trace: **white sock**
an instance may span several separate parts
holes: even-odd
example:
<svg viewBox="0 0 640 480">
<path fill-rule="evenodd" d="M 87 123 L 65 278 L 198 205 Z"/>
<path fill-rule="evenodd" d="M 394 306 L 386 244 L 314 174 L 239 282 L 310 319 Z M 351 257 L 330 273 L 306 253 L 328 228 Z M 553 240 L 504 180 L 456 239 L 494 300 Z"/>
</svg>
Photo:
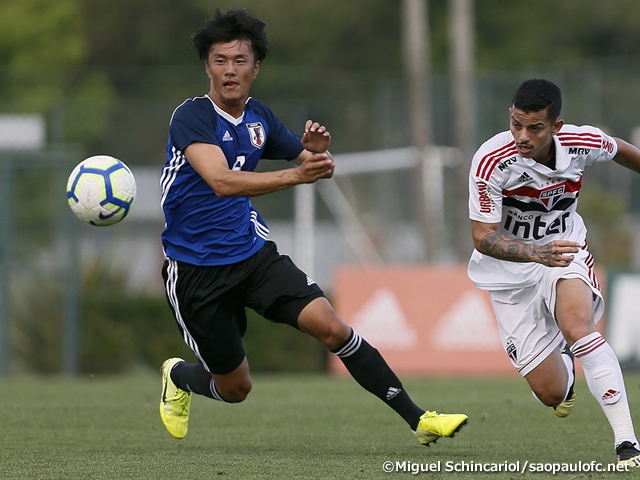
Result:
<svg viewBox="0 0 640 480">
<path fill-rule="evenodd" d="M 599 332 L 595 332 L 578 340 L 570 349 L 582 363 L 587 383 L 592 394 L 600 404 L 614 432 L 614 445 L 617 446 L 626 440 L 637 444 L 628 404 L 624 381 L 618 359 L 610 346 Z"/>
</svg>

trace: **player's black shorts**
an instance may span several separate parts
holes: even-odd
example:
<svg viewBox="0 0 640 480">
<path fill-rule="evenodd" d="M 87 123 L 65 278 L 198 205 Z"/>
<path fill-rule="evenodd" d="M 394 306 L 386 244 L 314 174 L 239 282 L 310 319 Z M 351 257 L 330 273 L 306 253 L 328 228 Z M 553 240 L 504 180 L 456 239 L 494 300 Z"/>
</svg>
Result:
<svg viewBox="0 0 640 480">
<path fill-rule="evenodd" d="M 251 257 L 235 264 L 222 266 L 198 266 L 170 259 L 165 260 L 162 271 L 167 297 L 185 341 L 208 371 L 217 374 L 229 373 L 239 366 L 245 356 L 241 338 L 246 330 L 246 318 L 245 307 L 251 308 L 268 320 L 279 323 L 285 323 L 298 328 L 298 315 L 312 300 L 325 295 L 320 287 L 295 265 L 288 256 L 280 255 L 274 242 L 267 241 L 264 247 Z"/>
</svg>

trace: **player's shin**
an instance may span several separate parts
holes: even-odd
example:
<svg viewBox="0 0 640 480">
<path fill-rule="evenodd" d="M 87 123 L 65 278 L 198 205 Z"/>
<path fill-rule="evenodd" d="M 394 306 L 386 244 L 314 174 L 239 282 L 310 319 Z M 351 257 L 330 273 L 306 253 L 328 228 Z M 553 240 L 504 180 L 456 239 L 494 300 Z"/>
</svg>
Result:
<svg viewBox="0 0 640 480">
<path fill-rule="evenodd" d="M 194 364 L 189 364 L 182 362 L 174 367 L 171 373 L 172 379 L 176 385 L 183 390 L 206 396 L 215 400 L 224 401 L 217 391 L 214 380 L 210 373 L 200 363 Z"/>
<path fill-rule="evenodd" d="M 404 390 L 401 382 L 378 351 L 365 340 L 352 330 L 350 337 L 345 344 L 333 351 L 341 360 L 354 379 L 365 389 L 379 398 L 392 408 L 408 423 L 412 430 L 416 429 L 424 410 L 415 404 Z"/>
<path fill-rule="evenodd" d="M 628 404 L 625 386 L 619 362 L 613 350 L 600 333 L 595 332 L 579 340 L 570 348 L 583 365 L 586 380 L 591 392 L 601 406 L 614 432 L 616 446 L 627 440 L 637 444 Z"/>
</svg>

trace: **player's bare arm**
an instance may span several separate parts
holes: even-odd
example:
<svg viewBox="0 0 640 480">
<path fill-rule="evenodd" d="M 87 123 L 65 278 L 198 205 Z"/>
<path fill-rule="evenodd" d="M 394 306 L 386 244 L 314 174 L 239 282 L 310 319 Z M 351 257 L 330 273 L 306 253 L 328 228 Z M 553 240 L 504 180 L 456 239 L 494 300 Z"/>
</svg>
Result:
<svg viewBox="0 0 640 480">
<path fill-rule="evenodd" d="M 622 139 L 614 137 L 618 147 L 616 155 L 613 160 L 619 164 L 636 172 L 640 173 L 640 149 Z"/>
<path fill-rule="evenodd" d="M 559 240 L 553 241 L 543 245 L 536 245 L 528 244 L 512 239 L 497 231 L 499 224 L 490 224 L 472 220 L 472 233 L 475 248 L 481 253 L 502 260 L 517 262 L 535 262 L 552 267 L 563 267 L 568 265 L 573 261 L 574 255 L 579 249 L 579 244 L 571 241 Z"/>
<path fill-rule="evenodd" d="M 195 142 L 185 149 L 185 155 L 193 167 L 219 197 L 238 196 L 254 197 L 270 193 L 304 183 L 312 183 L 319 179 L 327 176 L 334 166 L 333 162 L 327 153 L 314 155 L 306 151 L 305 159 L 298 167 L 276 171 L 262 172 L 237 171 L 230 169 L 223 152 L 217 145 Z"/>
</svg>

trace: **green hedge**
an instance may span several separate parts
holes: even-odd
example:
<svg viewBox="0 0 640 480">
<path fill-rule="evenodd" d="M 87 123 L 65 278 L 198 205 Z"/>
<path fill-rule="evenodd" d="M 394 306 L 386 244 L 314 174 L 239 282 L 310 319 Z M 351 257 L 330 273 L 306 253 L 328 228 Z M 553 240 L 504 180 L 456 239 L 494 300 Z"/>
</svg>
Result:
<svg viewBox="0 0 640 480">
<path fill-rule="evenodd" d="M 135 366 L 158 368 L 166 357 L 179 356 L 189 361 L 195 361 L 195 357 L 185 344 L 179 331 L 165 297 L 149 295 L 123 296 L 116 299 L 104 292 L 109 290 L 87 291 L 84 295 L 81 336 L 80 373 L 113 373 L 125 371 Z M 248 326 L 244 341 L 246 353 L 252 371 L 271 372 L 298 372 L 321 371 L 326 368 L 326 350 L 318 341 L 286 325 L 274 324 L 264 319 L 251 310 L 247 310 Z"/>
<path fill-rule="evenodd" d="M 182 338 L 164 294 L 132 294 L 125 291 L 126 282 L 118 275 L 110 274 L 98 265 L 84 267 L 78 333 L 78 374 L 111 374 L 126 372 L 136 368 L 159 369 L 165 358 L 178 355 L 188 361 L 196 361 L 195 357 Z M 62 301 L 64 290 L 62 283 L 50 279 L 16 281 L 12 287 L 14 324 L 12 335 L 12 348 L 20 371 L 42 374 L 59 374 L 62 369 Z M 244 341 L 245 348 L 252 372 L 316 372 L 326 370 L 326 350 L 318 341 L 288 326 L 269 322 L 248 309 L 248 326 Z"/>
</svg>

